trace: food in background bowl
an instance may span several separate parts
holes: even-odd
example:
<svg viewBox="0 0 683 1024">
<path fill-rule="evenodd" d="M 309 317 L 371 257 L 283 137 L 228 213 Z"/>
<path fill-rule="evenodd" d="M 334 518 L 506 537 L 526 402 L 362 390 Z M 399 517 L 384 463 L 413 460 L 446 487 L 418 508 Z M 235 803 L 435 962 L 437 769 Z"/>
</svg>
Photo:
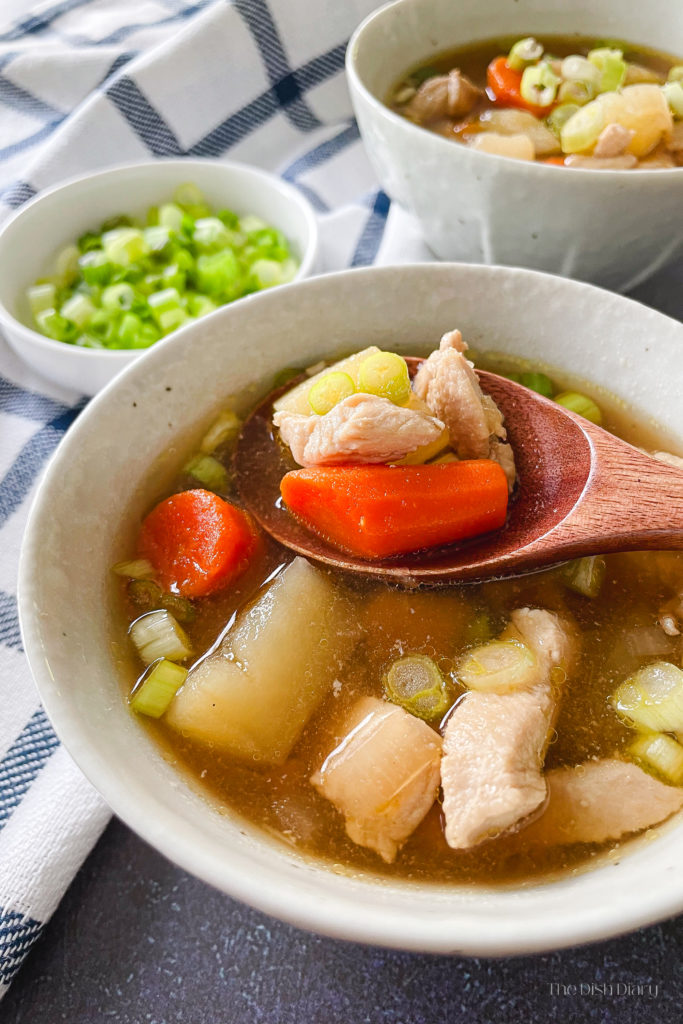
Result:
<svg viewBox="0 0 683 1024">
<path fill-rule="evenodd" d="M 291 281 L 299 268 L 283 233 L 253 214 L 239 216 L 229 208 L 212 212 L 199 188 L 190 183 L 177 187 L 172 200 L 149 208 L 142 223 L 124 214 L 110 218 L 97 229 L 86 232 L 56 255 L 54 276 L 39 280 L 26 293 L 37 330 L 49 338 L 89 349 L 144 349 L 173 331 L 231 301 L 261 289 Z"/>
<path fill-rule="evenodd" d="M 453 50 L 433 58 L 402 77 L 388 97 L 391 107 L 414 123 L 486 153 L 579 168 L 601 169 L 670 168 L 683 164 L 683 62 L 665 54 L 631 45 L 606 45 L 600 41 L 558 37 L 508 39 L 503 47 L 499 39 Z"/>
<path fill-rule="evenodd" d="M 130 636 L 142 671 L 128 693 L 130 704 L 171 758 L 213 794 L 270 834 L 324 861 L 420 881 L 493 883 L 551 876 L 593 863 L 626 839 L 668 818 L 683 806 L 683 677 L 680 642 L 683 619 L 682 556 L 667 552 L 591 557 L 533 576 L 472 586 L 410 591 L 317 568 L 261 535 L 241 507 L 231 480 L 231 458 L 241 421 L 227 408 L 211 427 L 165 497 L 144 517 L 130 561 L 117 564 Z M 461 366 L 460 388 L 444 389 L 438 365 L 450 353 L 464 354 L 460 331 L 450 331 L 425 367 L 434 391 L 425 393 L 443 415 L 437 448 L 414 438 L 401 453 L 437 467 L 462 466 L 476 440 L 486 461 L 515 482 L 499 419 Z M 405 410 L 414 394 L 396 354 L 366 349 L 290 388 L 275 404 L 273 419 L 287 443 L 294 416 L 313 425 L 339 408 L 349 387 Z M 579 399 L 595 419 L 603 414 L 590 397 L 561 389 L 546 373 L 530 372 L 528 383 L 570 405 Z M 331 475 L 363 467 L 377 422 L 363 424 L 362 445 L 323 468 Z M 609 405 L 605 409 L 606 426 L 637 441 L 649 439 Z M 350 436 L 325 433 L 338 454 Z M 384 532 L 400 533 L 403 525 L 388 514 Z M 515 373 L 508 362 L 490 367 Z"/>
</svg>

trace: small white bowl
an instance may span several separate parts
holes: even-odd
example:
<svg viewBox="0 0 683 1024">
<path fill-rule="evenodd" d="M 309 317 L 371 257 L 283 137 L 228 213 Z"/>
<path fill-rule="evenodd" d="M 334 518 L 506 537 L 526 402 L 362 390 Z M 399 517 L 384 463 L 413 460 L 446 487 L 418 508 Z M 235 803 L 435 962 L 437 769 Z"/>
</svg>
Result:
<svg viewBox="0 0 683 1024">
<path fill-rule="evenodd" d="M 21 559 L 19 601 L 25 647 L 43 701 L 60 738 L 83 771 L 122 820 L 173 861 L 231 895 L 295 924 L 337 937 L 435 953 L 522 954 L 603 938 L 683 910 L 682 818 L 591 871 L 518 888 L 428 885 L 339 870 L 304 856 L 211 801 L 174 768 L 125 706 L 119 678 L 122 632 L 108 596 L 112 564 L 126 555 L 141 518 L 231 394 L 241 395 L 244 407 L 256 401 L 284 365 L 303 366 L 374 343 L 409 353 L 457 325 L 476 349 L 521 355 L 593 381 L 622 399 L 638 418 L 658 421 L 674 442 L 683 443 L 683 407 L 678 376 L 671 371 L 683 350 L 683 325 L 626 299 L 573 281 L 523 270 L 432 263 L 415 266 L 372 268 L 325 276 L 263 293 L 217 311 L 156 346 L 90 403 L 66 436 L 46 472 L 30 516 Z"/>
<path fill-rule="evenodd" d="M 93 395 L 146 350 L 101 350 L 81 348 L 47 338 L 31 326 L 32 317 L 24 293 L 37 279 L 53 272 L 55 254 L 90 228 L 95 230 L 109 217 L 119 214 L 143 216 L 149 207 L 170 199 L 177 186 L 190 181 L 200 187 L 212 209 L 229 208 L 240 214 L 252 213 L 284 232 L 300 264 L 295 280 L 308 276 L 314 268 L 318 241 L 317 221 L 311 206 L 297 189 L 272 174 L 244 164 L 212 160 L 180 159 L 151 161 L 118 166 L 76 178 L 44 192 L 22 208 L 0 230 L 0 325 L 7 340 L 20 357 L 46 378 L 82 394 Z"/>
<path fill-rule="evenodd" d="M 585 280 L 618 290 L 629 290 L 683 251 L 681 212 L 683 205 L 683 168 L 665 170 L 605 171 L 566 169 L 482 153 L 416 126 L 384 105 L 390 89 L 404 72 L 451 48 L 504 35 L 581 35 L 602 38 L 620 38 L 683 56 L 683 4 L 669 0 L 625 4 L 620 0 L 576 4 L 561 0 L 489 0 L 485 3 L 457 3 L 452 0 L 397 0 L 372 13 L 357 29 L 348 45 L 346 65 L 351 96 L 369 158 L 387 194 L 418 218 L 426 242 L 439 258 L 530 267 Z"/>
</svg>

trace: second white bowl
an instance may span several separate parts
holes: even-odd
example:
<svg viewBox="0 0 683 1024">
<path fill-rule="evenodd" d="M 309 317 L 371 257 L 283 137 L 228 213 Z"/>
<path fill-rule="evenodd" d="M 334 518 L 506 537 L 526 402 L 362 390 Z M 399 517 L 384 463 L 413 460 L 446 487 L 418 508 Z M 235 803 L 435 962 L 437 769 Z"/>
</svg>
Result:
<svg viewBox="0 0 683 1024">
<path fill-rule="evenodd" d="M 352 100 L 371 163 L 389 196 L 418 217 L 426 242 L 440 259 L 518 265 L 578 278 L 618 290 L 628 290 L 683 251 L 679 214 L 683 200 L 683 170 L 592 171 L 560 168 L 482 153 L 418 127 L 389 109 L 383 101 L 402 73 L 450 48 L 504 35 L 577 35 L 620 39 L 683 55 L 683 5 L 677 0 L 652 0 L 647 4 L 624 4 L 622 0 L 570 3 L 565 0 L 490 0 L 485 4 L 462 4 L 447 0 L 398 0 L 371 14 L 354 33 L 347 50 L 347 70 Z"/>
</svg>

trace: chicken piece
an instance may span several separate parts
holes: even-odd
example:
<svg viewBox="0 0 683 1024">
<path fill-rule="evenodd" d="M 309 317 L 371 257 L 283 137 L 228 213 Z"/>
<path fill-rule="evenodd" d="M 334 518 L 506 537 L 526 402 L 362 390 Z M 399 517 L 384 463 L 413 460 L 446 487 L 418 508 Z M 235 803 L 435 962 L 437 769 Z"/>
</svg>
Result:
<svg viewBox="0 0 683 1024">
<path fill-rule="evenodd" d="M 626 128 L 617 122 L 606 125 L 600 134 L 593 150 L 593 157 L 598 158 L 613 158 L 622 156 L 627 150 L 635 134 L 634 131 Z"/>
<path fill-rule="evenodd" d="M 328 756 L 319 771 L 311 777 L 311 782 L 321 795 L 330 800 L 345 818 L 347 834 L 352 841 L 375 851 L 388 863 L 393 862 L 400 847 L 423 819 L 431 807 L 438 791 L 441 739 L 430 727 L 401 708 L 376 698 L 364 697 L 354 706 L 346 723 L 344 738 Z"/>
<path fill-rule="evenodd" d="M 512 488 L 516 476 L 512 449 L 505 442 L 507 435 L 500 411 L 491 398 L 483 394 L 472 364 L 463 356 L 467 348 L 460 331 L 447 332 L 442 338 L 439 349 L 431 354 L 420 366 L 413 383 L 414 391 L 445 424 L 458 457 L 462 459 L 492 458 L 501 464 Z"/>
<path fill-rule="evenodd" d="M 622 170 L 635 168 L 638 164 L 637 158 L 631 154 L 626 153 L 621 156 L 610 158 L 605 158 L 599 159 L 595 157 L 575 154 L 570 155 L 565 158 L 565 166 L 580 169 L 607 170 Z"/>
<path fill-rule="evenodd" d="M 648 774 L 635 764 L 615 759 L 588 760 L 579 766 L 554 769 L 546 774 L 549 797 L 547 805 L 542 814 L 519 834 L 519 841 L 525 845 L 566 845 L 574 843 L 601 843 L 608 840 L 615 840 L 658 824 L 683 807 L 683 789 L 667 785 Z"/>
<path fill-rule="evenodd" d="M 387 399 L 363 393 L 356 393 L 341 401 L 324 415 L 304 415 L 282 411 L 275 413 L 272 421 L 279 428 L 282 441 L 289 446 L 297 463 L 303 467 L 357 463 L 363 464 L 394 462 L 419 448 L 438 440 L 444 429 L 443 422 L 421 411 L 396 405 Z"/>
<path fill-rule="evenodd" d="M 417 121 L 423 123 L 445 118 L 461 118 L 470 113 L 483 94 L 466 76 L 462 75 L 459 69 L 453 69 L 448 74 L 431 77 L 422 83 L 416 93 L 404 108 L 404 112 Z"/>
<path fill-rule="evenodd" d="M 541 768 L 559 704 L 560 680 L 574 659 L 574 639 L 570 627 L 551 611 L 523 608 L 512 612 L 511 623 L 501 639 L 520 638 L 538 659 L 539 681 L 529 688 L 501 693 L 469 691 L 457 706 L 446 725 L 442 766 L 443 807 L 446 821 L 446 840 L 453 849 L 467 849 L 510 828 L 536 810 L 545 801 L 547 789 Z"/>
</svg>

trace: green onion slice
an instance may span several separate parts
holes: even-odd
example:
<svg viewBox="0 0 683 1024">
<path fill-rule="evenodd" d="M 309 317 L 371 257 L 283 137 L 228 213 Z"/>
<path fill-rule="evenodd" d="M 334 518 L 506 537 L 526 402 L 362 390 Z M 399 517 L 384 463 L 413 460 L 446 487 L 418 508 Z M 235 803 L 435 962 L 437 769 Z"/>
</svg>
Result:
<svg viewBox="0 0 683 1024">
<path fill-rule="evenodd" d="M 602 414 L 600 409 L 596 403 L 589 397 L 577 392 L 568 391 L 557 395 L 555 401 L 599 426 L 602 422 Z"/>
<path fill-rule="evenodd" d="M 358 385 L 360 391 L 389 399 L 395 404 L 402 405 L 409 400 L 411 392 L 410 378 L 407 365 L 404 359 L 396 353 L 390 352 L 379 352 L 365 358 L 358 369 Z"/>
<path fill-rule="evenodd" d="M 129 634 L 143 662 L 148 665 L 162 657 L 173 662 L 185 660 L 192 653 L 189 639 L 172 614 L 162 609 L 143 614 L 130 625 Z"/>
<path fill-rule="evenodd" d="M 671 737 L 661 733 L 648 733 L 637 737 L 627 748 L 628 755 L 645 770 L 658 777 L 667 784 L 678 786 L 683 785 L 683 746 Z"/>
<path fill-rule="evenodd" d="M 669 662 L 659 661 L 647 665 L 630 677 L 617 688 L 612 696 L 611 701 L 619 716 L 629 724 L 641 729 L 657 732 L 672 732 L 683 736 L 683 671 Z"/>
<path fill-rule="evenodd" d="M 494 640 L 470 650 L 460 659 L 456 671 L 457 676 L 468 689 L 484 692 L 503 693 L 532 686 L 538 681 L 539 668 L 536 656 L 524 643 L 515 639 L 499 640 Z"/>
<path fill-rule="evenodd" d="M 562 568 L 561 575 L 564 583 L 572 590 L 584 596 L 595 598 L 600 592 L 605 577 L 606 565 L 604 558 L 597 556 L 588 556 L 570 562 Z"/>
<path fill-rule="evenodd" d="M 543 63 L 527 67 L 523 73 L 520 88 L 521 97 L 527 102 L 542 107 L 550 106 L 555 101 L 560 80 L 555 74 L 547 63 Z"/>
<path fill-rule="evenodd" d="M 130 707 L 136 712 L 154 718 L 159 718 L 165 713 L 178 690 L 184 683 L 188 673 L 187 669 L 162 658 L 154 663 L 138 682 L 131 694 L 129 700 Z"/>
<path fill-rule="evenodd" d="M 426 655 L 412 654 L 400 658 L 393 662 L 384 679 L 384 688 L 388 699 L 416 717 L 429 721 L 444 715 L 451 703 L 448 684 L 434 661 Z"/>
<path fill-rule="evenodd" d="M 544 49 L 542 44 L 532 37 L 526 37 L 516 42 L 512 47 L 507 58 L 507 63 L 510 68 L 516 71 L 523 71 L 526 67 L 539 61 L 543 55 Z"/>
</svg>

